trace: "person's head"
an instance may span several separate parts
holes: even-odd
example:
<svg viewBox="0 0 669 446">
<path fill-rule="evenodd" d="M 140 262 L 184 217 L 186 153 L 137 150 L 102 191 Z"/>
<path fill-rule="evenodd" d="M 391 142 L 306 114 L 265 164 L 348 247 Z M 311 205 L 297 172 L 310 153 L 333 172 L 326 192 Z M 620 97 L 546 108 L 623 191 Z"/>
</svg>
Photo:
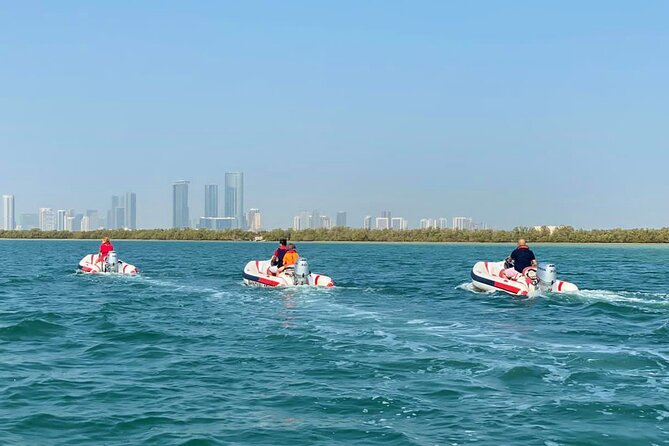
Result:
<svg viewBox="0 0 669 446">
<path fill-rule="evenodd" d="M 287 244 L 287 239 L 283 238 L 282 237 L 279 241 L 280 245 L 282 246 L 286 246 Z"/>
<path fill-rule="evenodd" d="M 109 237 L 104 237 L 102 240 L 103 243 L 109 243 L 110 241 Z"/>
<path fill-rule="evenodd" d="M 296 247 L 294 243 L 290 243 L 289 245 L 288 243 L 288 248 L 294 250 L 296 249 Z"/>
<path fill-rule="evenodd" d="M 526 240 L 524 239 L 519 239 L 518 242 L 518 246 L 527 246 L 526 244 Z"/>
</svg>

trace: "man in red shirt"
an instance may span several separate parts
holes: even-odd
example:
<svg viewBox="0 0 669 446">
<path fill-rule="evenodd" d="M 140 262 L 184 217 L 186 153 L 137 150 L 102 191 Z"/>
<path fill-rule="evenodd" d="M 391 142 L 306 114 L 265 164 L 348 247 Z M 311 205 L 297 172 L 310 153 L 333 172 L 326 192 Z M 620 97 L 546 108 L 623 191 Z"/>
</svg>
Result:
<svg viewBox="0 0 669 446">
<path fill-rule="evenodd" d="M 104 261 L 107 257 L 109 253 L 110 252 L 114 250 L 113 246 L 110 241 L 108 237 L 104 237 L 102 240 L 99 250 L 99 256 L 98 261 Z"/>
<path fill-rule="evenodd" d="M 288 250 L 287 243 L 287 239 L 283 238 L 279 240 L 280 245 L 274 253 L 270 260 L 271 264 L 276 263 L 276 266 L 280 268 L 283 264 L 283 258 Z"/>
</svg>

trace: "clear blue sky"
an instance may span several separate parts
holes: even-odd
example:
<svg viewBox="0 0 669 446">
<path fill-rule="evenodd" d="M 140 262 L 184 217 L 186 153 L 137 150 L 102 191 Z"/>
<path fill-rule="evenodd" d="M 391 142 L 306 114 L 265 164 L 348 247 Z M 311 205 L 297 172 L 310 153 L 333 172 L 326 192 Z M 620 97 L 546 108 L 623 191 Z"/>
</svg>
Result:
<svg viewBox="0 0 669 446">
<path fill-rule="evenodd" d="M 4 2 L 0 9 L 0 193 L 15 194 L 17 213 L 35 212 L 37 207 L 107 209 L 112 194 L 134 191 L 138 193 L 138 222 L 144 228 L 171 224 L 171 183 L 179 179 L 191 180 L 191 218 L 203 213 L 204 183 L 223 183 L 224 171 L 245 171 L 247 207 L 260 207 L 268 226 L 289 226 L 294 213 L 315 208 L 332 215 L 338 210 L 348 210 L 350 224 L 359 225 L 364 215 L 387 209 L 416 225 L 421 216 L 470 216 L 499 228 L 539 224 L 569 224 L 579 227 L 669 226 L 666 171 L 669 160 L 669 1 L 546 1 L 527 1 L 280 1 L 206 2 L 132 1 Z"/>
</svg>

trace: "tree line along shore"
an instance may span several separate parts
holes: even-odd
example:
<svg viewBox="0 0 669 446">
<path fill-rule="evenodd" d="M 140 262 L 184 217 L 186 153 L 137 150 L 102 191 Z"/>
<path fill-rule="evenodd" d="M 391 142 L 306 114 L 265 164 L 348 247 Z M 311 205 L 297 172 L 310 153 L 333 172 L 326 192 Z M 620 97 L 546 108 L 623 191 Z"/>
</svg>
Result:
<svg viewBox="0 0 669 446">
<path fill-rule="evenodd" d="M 520 238 L 524 238 L 533 243 L 669 243 L 669 228 L 651 229 L 599 229 L 587 230 L 570 227 L 559 227 L 552 232 L 547 228 L 540 229 L 521 227 L 510 230 L 463 230 L 441 229 L 389 230 L 374 230 L 351 228 L 311 229 L 301 231 L 278 229 L 258 233 L 240 230 L 175 229 L 103 230 L 84 232 L 27 230 L 23 231 L 0 231 L 0 238 L 11 239 L 99 239 L 106 236 L 115 239 L 140 240 L 182 240 L 205 241 L 252 241 L 260 239 L 270 241 L 286 238 L 295 241 L 356 242 L 465 242 L 498 243 L 514 242 Z"/>
</svg>

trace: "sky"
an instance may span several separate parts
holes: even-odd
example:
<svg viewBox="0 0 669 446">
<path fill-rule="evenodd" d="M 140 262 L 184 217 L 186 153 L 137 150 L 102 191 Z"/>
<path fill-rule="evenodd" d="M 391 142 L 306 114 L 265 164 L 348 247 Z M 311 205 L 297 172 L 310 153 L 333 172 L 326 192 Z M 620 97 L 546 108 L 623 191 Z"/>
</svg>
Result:
<svg viewBox="0 0 669 446">
<path fill-rule="evenodd" d="M 416 228 L 419 218 L 467 216 L 496 228 L 546 224 L 593 228 L 669 226 L 666 171 L 669 164 L 669 2 L 663 1 L 400 1 L 196 1 L 4 2 L 0 8 L 0 193 L 15 195 L 17 216 L 44 207 L 107 210 L 114 194 L 137 192 L 138 226 L 146 228 L 171 226 L 173 181 L 190 180 L 191 219 L 203 214 L 204 184 L 223 184 L 225 171 L 245 172 L 245 208 L 260 208 L 265 227 L 288 227 L 297 212 L 316 209 L 333 217 L 338 210 L 348 211 L 348 225 L 361 226 L 363 217 L 389 210 Z"/>
</svg>

